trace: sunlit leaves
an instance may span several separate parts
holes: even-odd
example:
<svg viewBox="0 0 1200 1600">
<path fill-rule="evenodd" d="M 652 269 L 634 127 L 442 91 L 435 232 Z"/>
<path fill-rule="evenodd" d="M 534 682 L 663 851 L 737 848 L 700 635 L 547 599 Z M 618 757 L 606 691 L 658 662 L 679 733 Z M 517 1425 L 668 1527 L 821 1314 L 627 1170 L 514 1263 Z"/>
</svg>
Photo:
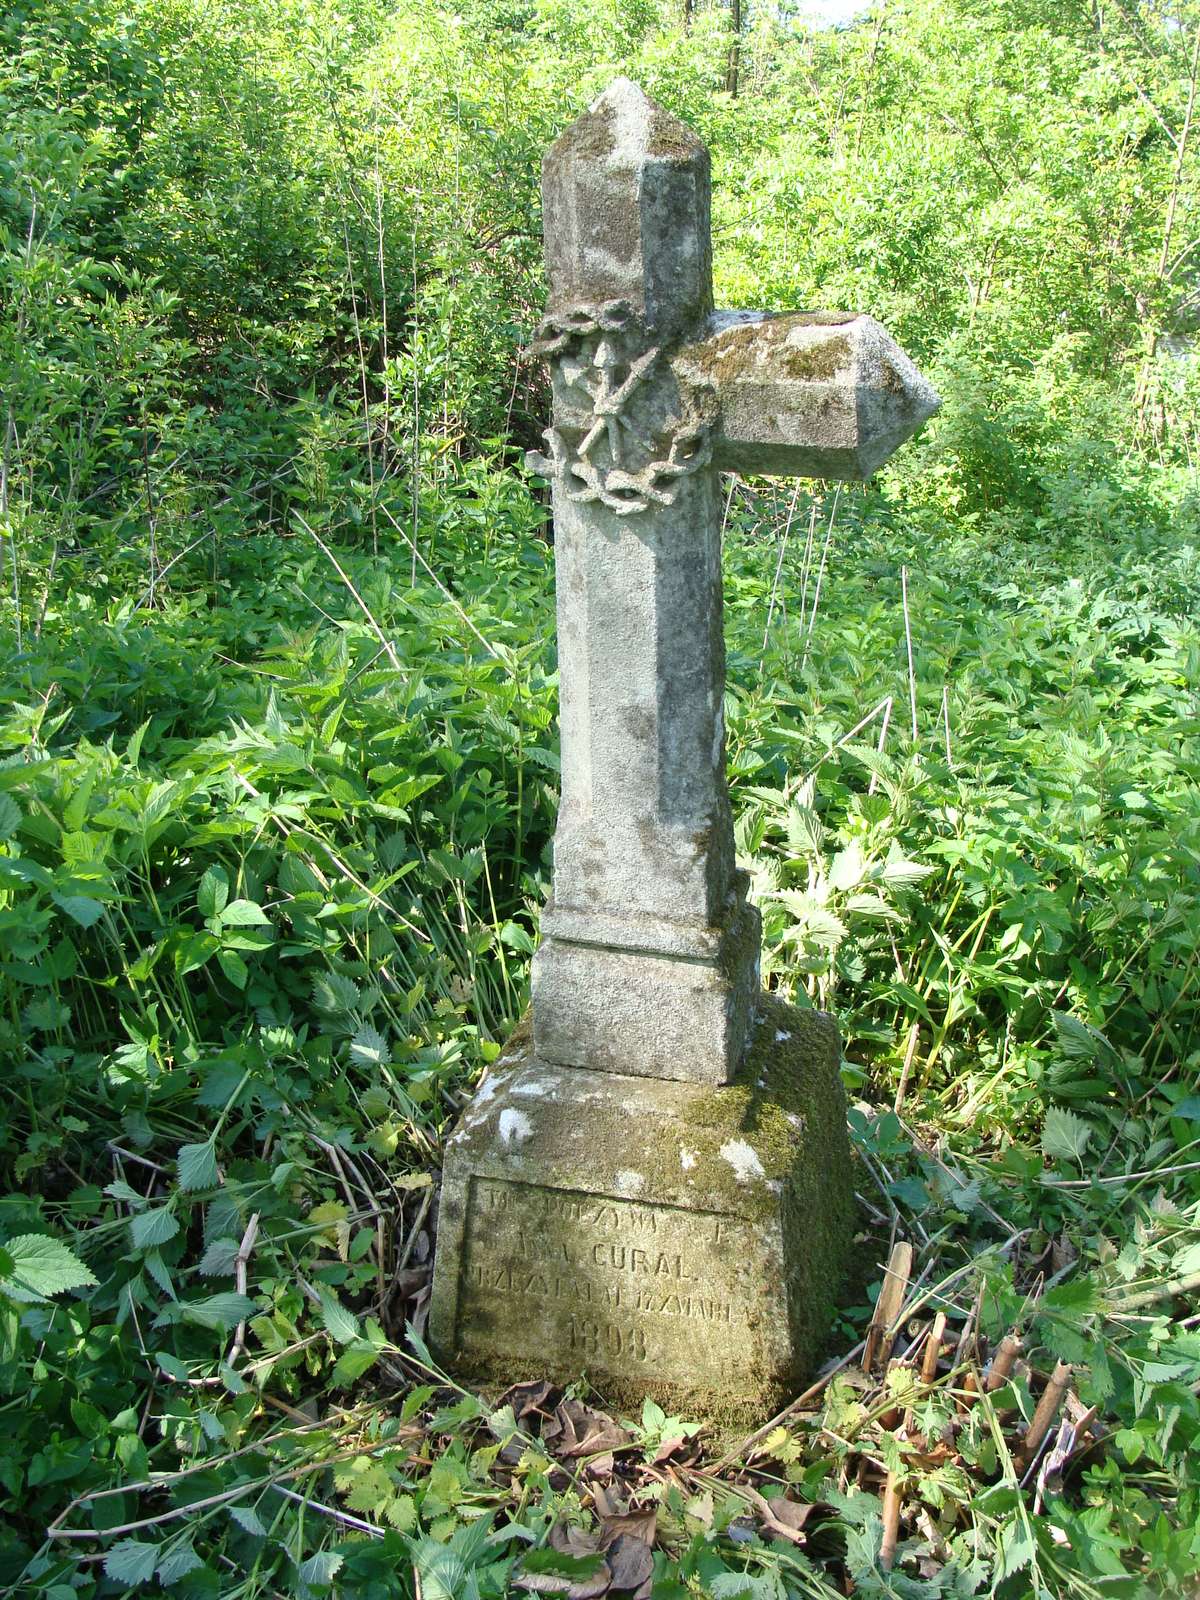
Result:
<svg viewBox="0 0 1200 1600">
<path fill-rule="evenodd" d="M 8 1239 L 0 1249 L 0 1295 L 19 1302 L 36 1302 L 66 1291 L 94 1286 L 98 1280 L 89 1268 L 60 1240 L 47 1236 L 30 1234 Z"/>
</svg>

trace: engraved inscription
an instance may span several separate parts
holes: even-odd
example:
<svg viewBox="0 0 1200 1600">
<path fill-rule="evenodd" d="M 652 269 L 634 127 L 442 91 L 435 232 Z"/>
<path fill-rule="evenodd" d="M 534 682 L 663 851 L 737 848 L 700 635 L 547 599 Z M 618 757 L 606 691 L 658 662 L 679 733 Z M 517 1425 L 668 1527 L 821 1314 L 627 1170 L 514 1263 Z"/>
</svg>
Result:
<svg viewBox="0 0 1200 1600">
<path fill-rule="evenodd" d="M 753 1356 L 759 1318 L 746 1297 L 738 1268 L 751 1248 L 742 1219 L 672 1206 L 475 1176 L 471 1181 L 461 1268 L 459 1338 L 464 1347 L 508 1347 L 527 1356 L 545 1339 L 547 1348 L 572 1350 L 583 1366 L 620 1375 L 644 1375 L 683 1351 L 696 1377 L 724 1378 Z"/>
</svg>

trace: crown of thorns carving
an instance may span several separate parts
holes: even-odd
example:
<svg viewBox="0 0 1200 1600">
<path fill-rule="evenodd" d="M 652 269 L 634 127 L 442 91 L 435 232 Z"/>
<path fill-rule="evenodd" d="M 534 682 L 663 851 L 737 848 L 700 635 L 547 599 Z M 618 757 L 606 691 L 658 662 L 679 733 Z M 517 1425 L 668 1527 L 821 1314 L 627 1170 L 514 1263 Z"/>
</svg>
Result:
<svg viewBox="0 0 1200 1600">
<path fill-rule="evenodd" d="M 653 504 L 670 505 L 675 501 L 678 480 L 709 464 L 712 452 L 712 414 L 679 419 L 667 437 L 667 454 L 631 471 L 625 463 L 625 433 L 646 448 L 626 410 L 632 398 L 665 351 L 657 344 L 628 361 L 626 375 L 618 381 L 617 374 L 626 363 L 613 340 L 646 332 L 643 322 L 627 300 L 614 300 L 598 306 L 579 305 L 544 317 L 530 351 L 543 356 L 561 356 L 568 348 L 593 338 L 597 341 L 588 364 L 597 377 L 590 383 L 582 374 L 575 380 L 592 398 L 592 421 L 573 453 L 556 427 L 545 430 L 550 457 L 531 451 L 526 459 L 532 471 L 560 477 L 572 502 L 600 502 L 619 515 L 638 513 Z M 591 452 L 602 439 L 607 442 L 611 462 L 604 467 L 591 460 Z M 707 411 L 716 411 L 714 393 Z"/>
</svg>

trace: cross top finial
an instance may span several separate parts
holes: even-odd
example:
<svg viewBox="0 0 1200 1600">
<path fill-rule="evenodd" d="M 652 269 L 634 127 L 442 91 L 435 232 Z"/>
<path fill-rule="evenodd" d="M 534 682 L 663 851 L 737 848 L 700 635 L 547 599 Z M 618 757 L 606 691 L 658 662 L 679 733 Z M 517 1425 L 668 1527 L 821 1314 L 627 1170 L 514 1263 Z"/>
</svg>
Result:
<svg viewBox="0 0 1200 1600">
<path fill-rule="evenodd" d="M 625 301 L 658 341 L 673 340 L 697 325 L 712 309 L 710 225 L 710 169 L 707 149 L 691 130 L 656 103 L 628 78 L 617 78 L 550 148 L 543 165 L 543 199 L 551 311 L 560 313 Z"/>
</svg>

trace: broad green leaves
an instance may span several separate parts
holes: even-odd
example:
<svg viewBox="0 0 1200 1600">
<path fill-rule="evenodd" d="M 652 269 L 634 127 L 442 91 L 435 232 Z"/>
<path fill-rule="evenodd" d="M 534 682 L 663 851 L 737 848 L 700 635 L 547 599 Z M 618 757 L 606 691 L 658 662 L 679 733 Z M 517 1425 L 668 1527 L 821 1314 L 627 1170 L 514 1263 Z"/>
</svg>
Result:
<svg viewBox="0 0 1200 1600">
<path fill-rule="evenodd" d="M 1050 1107 L 1047 1111 L 1042 1133 L 1041 1146 L 1044 1154 L 1053 1159 L 1071 1160 L 1080 1164 L 1095 1132 L 1091 1125 L 1069 1110 L 1058 1107 Z"/>
<path fill-rule="evenodd" d="M 40 1235 L 21 1235 L 0 1245 L 0 1294 L 11 1300 L 24 1303 L 36 1303 L 67 1291 L 96 1286 L 97 1279 L 87 1266 L 62 1242 L 52 1237 Z"/>
</svg>

